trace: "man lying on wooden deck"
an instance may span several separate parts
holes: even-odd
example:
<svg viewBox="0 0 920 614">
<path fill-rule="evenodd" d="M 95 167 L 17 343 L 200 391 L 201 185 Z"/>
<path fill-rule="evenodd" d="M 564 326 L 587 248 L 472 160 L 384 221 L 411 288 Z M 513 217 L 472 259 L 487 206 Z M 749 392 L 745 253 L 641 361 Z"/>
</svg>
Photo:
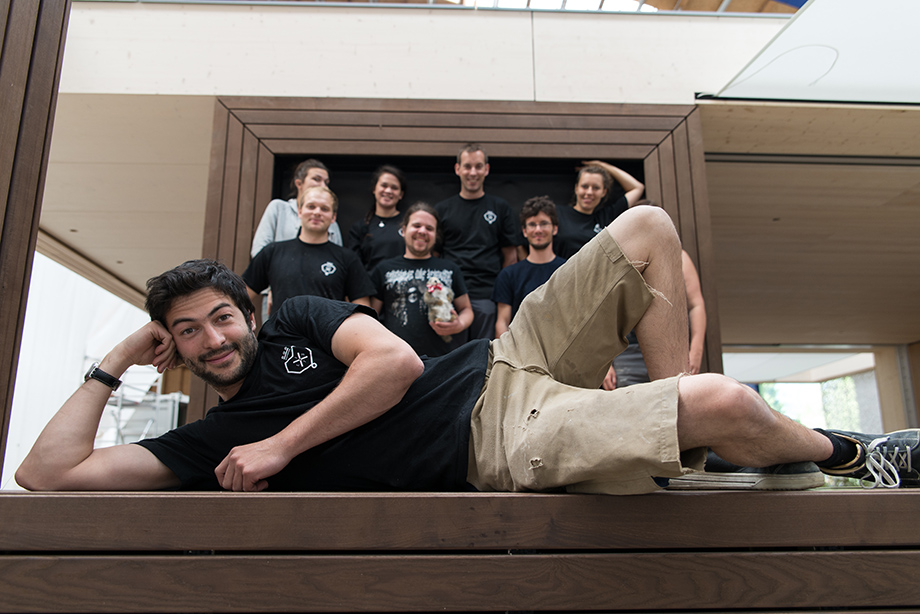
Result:
<svg viewBox="0 0 920 614">
<path fill-rule="evenodd" d="M 644 493 L 660 488 L 654 477 L 682 479 L 703 467 L 707 446 L 727 461 L 751 468 L 814 460 L 826 474 L 861 478 L 886 487 L 920 485 L 912 458 L 920 449 L 920 430 L 901 431 L 882 436 L 807 429 L 771 409 L 752 389 L 719 374 L 687 375 L 688 343 L 680 242 L 669 216 L 660 208 L 636 207 L 623 214 L 525 300 L 507 332 L 495 341 L 474 341 L 441 358 L 419 358 L 409 346 L 385 329 L 367 307 L 312 297 L 290 299 L 255 335 L 253 308 L 242 280 L 219 262 L 193 260 L 148 281 L 147 309 L 153 320 L 120 343 L 88 373 L 85 382 L 49 422 L 15 476 L 20 485 L 35 490 L 229 489 L 238 491 L 285 490 L 541 491 L 550 490 L 618 494 Z M 217 391 L 222 400 L 205 418 L 146 441 L 95 450 L 92 443 L 106 400 L 122 374 L 131 364 L 152 364 L 162 371 L 183 362 Z M 653 382 L 609 392 L 599 389 L 612 357 L 624 349 L 626 334 L 635 327 Z"/>
</svg>

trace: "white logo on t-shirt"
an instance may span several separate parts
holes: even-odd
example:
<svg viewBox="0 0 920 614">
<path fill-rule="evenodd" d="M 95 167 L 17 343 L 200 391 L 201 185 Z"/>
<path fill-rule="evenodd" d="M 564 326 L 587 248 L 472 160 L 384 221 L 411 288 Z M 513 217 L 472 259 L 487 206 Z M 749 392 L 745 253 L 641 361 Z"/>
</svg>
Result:
<svg viewBox="0 0 920 614">
<path fill-rule="evenodd" d="M 494 223 L 497 219 L 497 215 L 492 211 L 490 210 L 485 213 L 483 217 L 490 225 Z"/>
<path fill-rule="evenodd" d="M 594 233 L 596 234 L 600 233 L 603 229 L 603 228 L 600 224 L 596 224 L 594 228 Z"/>
<path fill-rule="evenodd" d="M 300 374 L 312 368 L 316 368 L 317 364 L 313 361 L 312 352 L 309 348 L 301 348 L 290 346 L 285 348 L 282 357 L 287 372 L 291 374 Z"/>
<path fill-rule="evenodd" d="M 398 235 L 401 237 L 404 237 L 404 229 L 401 227 L 398 231 Z"/>
<path fill-rule="evenodd" d="M 330 261 L 329 261 L 321 265 L 321 271 L 327 276 L 331 275 L 335 273 L 336 269 L 335 265 Z"/>
</svg>

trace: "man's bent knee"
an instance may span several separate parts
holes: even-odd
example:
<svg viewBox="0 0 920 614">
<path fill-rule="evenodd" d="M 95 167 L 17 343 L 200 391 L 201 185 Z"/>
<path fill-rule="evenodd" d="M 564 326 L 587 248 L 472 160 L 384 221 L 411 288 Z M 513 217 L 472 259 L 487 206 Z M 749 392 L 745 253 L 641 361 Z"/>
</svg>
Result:
<svg viewBox="0 0 920 614">
<path fill-rule="evenodd" d="M 766 404 L 759 400 L 755 391 L 733 379 L 719 374 L 699 374 L 681 378 L 679 383 L 678 422 L 682 449 L 705 445 L 714 446 L 728 438 L 743 439 L 756 435 L 765 426 L 764 422 L 774 419 Z"/>
</svg>

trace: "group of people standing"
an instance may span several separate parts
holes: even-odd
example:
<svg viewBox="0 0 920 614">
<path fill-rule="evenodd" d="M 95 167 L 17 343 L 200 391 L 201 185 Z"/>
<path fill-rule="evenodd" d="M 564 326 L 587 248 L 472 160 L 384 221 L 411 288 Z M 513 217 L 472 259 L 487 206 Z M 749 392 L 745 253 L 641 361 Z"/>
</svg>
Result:
<svg viewBox="0 0 920 614">
<path fill-rule="evenodd" d="M 526 200 L 518 217 L 505 199 L 485 192 L 485 181 L 490 171 L 488 155 L 480 145 L 471 143 L 458 151 L 454 170 L 460 181 L 460 192 L 434 205 L 419 201 L 403 208 L 409 190 L 405 174 L 396 166 L 383 165 L 373 174 L 373 202 L 363 217 L 350 228 L 345 247 L 336 220 L 339 200 L 329 187 L 330 170 L 317 160 L 306 160 L 296 168 L 291 186 L 297 195 L 287 200 L 273 200 L 267 208 L 254 235 L 251 263 L 242 276 L 256 306 L 263 303 L 260 293 L 265 292 L 265 315 L 291 297 L 304 294 L 348 301 L 374 307 L 386 327 L 409 343 L 421 355 L 440 356 L 472 339 L 495 339 L 507 331 L 524 297 L 548 280 L 554 271 L 621 213 L 641 201 L 645 185 L 620 168 L 600 160 L 586 161 L 579 170 L 570 206 L 558 206 L 546 195 Z M 616 377 L 612 367 L 604 386 L 615 387 Z M 622 195 L 610 199 L 615 181 L 622 189 Z M 433 305 L 444 303 L 437 312 Z"/>
</svg>

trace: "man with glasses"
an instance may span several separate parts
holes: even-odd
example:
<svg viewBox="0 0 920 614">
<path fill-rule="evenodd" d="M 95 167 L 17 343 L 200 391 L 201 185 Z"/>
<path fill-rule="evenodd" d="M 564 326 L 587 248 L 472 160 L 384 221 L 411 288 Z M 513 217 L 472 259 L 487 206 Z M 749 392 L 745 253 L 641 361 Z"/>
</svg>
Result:
<svg viewBox="0 0 920 614">
<path fill-rule="evenodd" d="M 547 196 L 537 196 L 524 202 L 520 216 L 522 232 L 528 243 L 529 251 L 527 258 L 501 271 L 498 276 L 493 290 L 492 299 L 497 305 L 497 313 L 494 337 L 499 338 L 509 327 L 524 297 L 547 281 L 556 269 L 558 269 L 566 260 L 554 254 L 553 247 L 553 239 L 559 229 L 555 203 Z"/>
</svg>

